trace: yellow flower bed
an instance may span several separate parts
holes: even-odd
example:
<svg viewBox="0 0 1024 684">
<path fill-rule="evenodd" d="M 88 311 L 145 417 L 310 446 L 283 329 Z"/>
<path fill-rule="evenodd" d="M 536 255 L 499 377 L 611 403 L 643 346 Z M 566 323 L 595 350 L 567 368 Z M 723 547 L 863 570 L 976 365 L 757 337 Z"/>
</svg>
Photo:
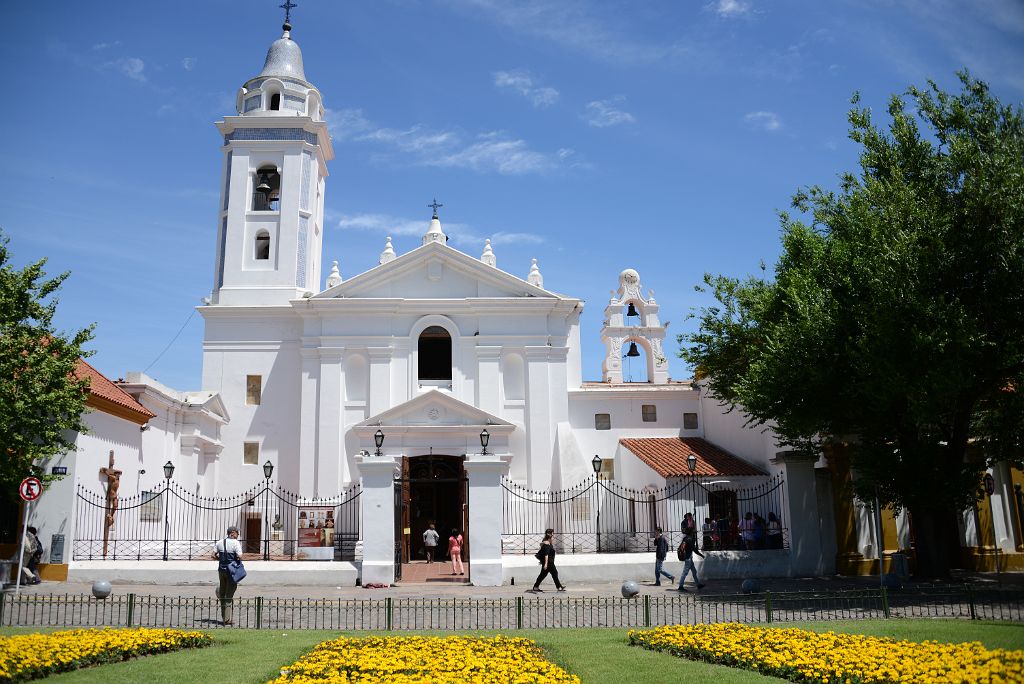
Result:
<svg viewBox="0 0 1024 684">
<path fill-rule="evenodd" d="M 671 626 L 629 633 L 629 644 L 668 652 L 681 657 L 747 669 L 797 682 L 819 682 L 823 684 L 855 684 L 879 682 L 937 683 L 1024 682 L 1024 650 L 987 649 L 979 643 L 946 644 L 929 641 L 919 643 L 892 639 L 829 632 L 819 633 L 796 629 L 759 628 L 734 623 L 707 625 Z"/>
<path fill-rule="evenodd" d="M 453 637 L 410 637 L 340 638 L 322 643 L 295 663 L 282 669 L 281 674 L 272 684 L 340 684 L 352 682 L 370 682 L 451 684 L 465 682 L 484 684 L 494 683 L 571 682 L 578 684 L 580 680 L 544 658 L 538 646 L 531 640 L 499 636 L 492 638 Z"/>
<path fill-rule="evenodd" d="M 26 681 L 95 664 L 120 661 L 138 656 L 172 651 L 185 648 L 206 646 L 212 643 L 212 637 L 203 632 L 168 629 L 115 629 L 108 628 L 63 631 L 46 634 L 34 634 L 5 637 L 0 637 L 0 682 Z"/>
</svg>

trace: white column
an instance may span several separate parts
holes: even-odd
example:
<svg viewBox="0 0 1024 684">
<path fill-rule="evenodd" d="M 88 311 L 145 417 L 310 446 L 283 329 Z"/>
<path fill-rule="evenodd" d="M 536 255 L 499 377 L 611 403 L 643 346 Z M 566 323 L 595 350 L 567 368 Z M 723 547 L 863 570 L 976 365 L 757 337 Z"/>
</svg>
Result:
<svg viewBox="0 0 1024 684">
<path fill-rule="evenodd" d="M 470 456 L 463 464 L 469 481 L 469 510 L 471 517 L 469 532 L 470 565 L 473 586 L 501 586 L 503 582 L 501 547 L 502 503 L 501 476 L 507 472 L 508 464 L 502 459 L 490 454 Z"/>
<path fill-rule="evenodd" d="M 357 456 L 356 460 L 361 474 L 362 491 L 361 495 L 363 536 L 363 557 L 361 571 L 361 581 L 364 586 L 371 583 L 391 585 L 395 580 L 394 564 L 395 560 L 394 481 L 397 465 L 394 456 L 370 457 Z"/>
<path fill-rule="evenodd" d="M 318 401 L 318 389 L 320 368 L 318 350 L 314 348 L 302 348 L 301 353 L 300 402 L 300 423 L 298 465 L 298 492 L 300 496 L 311 498 L 315 496 L 317 435 L 317 427 L 319 410 Z"/>
<path fill-rule="evenodd" d="M 814 467 L 817 458 L 792 452 L 779 452 L 771 462 L 775 464 L 780 464 L 784 466 L 786 492 L 789 503 L 788 520 L 784 521 L 790 532 L 790 573 L 794 576 L 818 576 L 824 572 L 826 564 L 822 554 L 823 549 L 819 519 L 818 500 Z"/>
<path fill-rule="evenodd" d="M 316 496 L 325 497 L 336 495 L 342 483 L 342 461 L 343 457 L 341 444 L 342 396 L 342 350 L 337 348 L 325 349 L 320 349 L 318 432 L 317 465 L 315 486 Z"/>
</svg>

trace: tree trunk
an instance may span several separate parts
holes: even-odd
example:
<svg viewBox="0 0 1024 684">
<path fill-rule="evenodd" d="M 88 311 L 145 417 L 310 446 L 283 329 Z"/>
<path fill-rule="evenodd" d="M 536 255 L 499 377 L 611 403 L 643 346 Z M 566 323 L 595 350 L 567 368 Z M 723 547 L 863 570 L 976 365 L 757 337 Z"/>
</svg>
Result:
<svg viewBox="0 0 1024 684">
<path fill-rule="evenodd" d="M 944 579 L 949 578 L 952 554 L 957 550 L 953 545 L 957 535 L 948 528 L 952 517 L 947 510 L 938 510 L 922 506 L 909 509 L 912 517 L 916 563 L 914 575 L 917 580 L 934 579 Z"/>
</svg>

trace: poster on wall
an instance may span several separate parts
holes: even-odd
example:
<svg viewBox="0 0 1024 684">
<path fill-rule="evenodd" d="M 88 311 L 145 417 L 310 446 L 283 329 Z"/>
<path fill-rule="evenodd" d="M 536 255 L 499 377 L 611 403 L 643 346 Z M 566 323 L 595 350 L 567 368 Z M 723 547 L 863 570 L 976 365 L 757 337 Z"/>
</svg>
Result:
<svg viewBox="0 0 1024 684">
<path fill-rule="evenodd" d="M 298 547 L 333 547 L 333 540 L 335 523 L 334 518 L 335 507 L 331 506 L 318 506 L 311 505 L 298 507 Z"/>
</svg>

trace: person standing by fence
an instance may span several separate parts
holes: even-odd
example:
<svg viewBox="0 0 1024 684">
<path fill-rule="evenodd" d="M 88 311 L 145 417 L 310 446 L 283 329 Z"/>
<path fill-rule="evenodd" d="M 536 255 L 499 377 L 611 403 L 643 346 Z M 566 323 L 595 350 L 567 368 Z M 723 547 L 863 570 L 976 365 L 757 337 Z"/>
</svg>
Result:
<svg viewBox="0 0 1024 684">
<path fill-rule="evenodd" d="M 218 561 L 218 570 L 219 584 L 215 593 L 220 602 L 223 625 L 233 625 L 233 597 L 237 589 L 237 582 L 233 579 L 228 567 L 230 563 L 241 558 L 243 552 L 241 544 L 238 540 L 239 530 L 234 526 L 228 526 L 225 538 L 216 542 L 215 548 Z"/>
<path fill-rule="evenodd" d="M 533 587 L 530 591 L 534 593 L 544 591 L 540 588 L 540 584 L 549 574 L 552 578 L 558 591 L 566 591 L 566 588 L 560 581 L 555 563 L 555 550 L 553 544 L 553 532 L 549 529 L 545 534 L 540 549 L 536 555 L 542 566 L 541 571 L 536 580 Z"/>
<path fill-rule="evenodd" d="M 463 543 L 463 538 L 458 529 L 453 528 L 449 540 L 448 552 L 452 563 L 452 575 L 464 575 L 464 569 L 463 562 L 461 558 L 461 554 Z"/>
<path fill-rule="evenodd" d="M 668 541 L 663 535 L 663 529 L 657 526 L 655 541 L 656 558 L 655 573 L 655 586 L 661 586 L 661 576 L 668 578 L 669 582 L 674 582 L 674 576 L 663 570 L 663 564 L 667 557 L 668 548 Z"/>
</svg>

